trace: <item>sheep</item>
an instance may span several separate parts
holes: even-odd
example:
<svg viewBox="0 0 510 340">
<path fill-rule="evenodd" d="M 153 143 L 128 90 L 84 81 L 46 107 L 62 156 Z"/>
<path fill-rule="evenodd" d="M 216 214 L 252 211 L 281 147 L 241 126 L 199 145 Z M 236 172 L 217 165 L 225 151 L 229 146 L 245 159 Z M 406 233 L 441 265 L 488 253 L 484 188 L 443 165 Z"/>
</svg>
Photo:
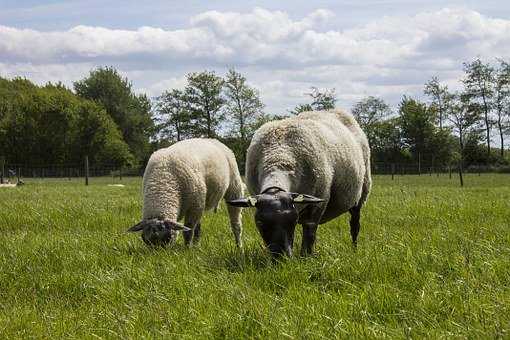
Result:
<svg viewBox="0 0 510 340">
<path fill-rule="evenodd" d="M 278 121 L 266 123 L 257 130 L 247 151 L 246 178 L 248 189 L 255 196 L 228 201 L 230 205 L 241 207 L 256 207 L 255 220 L 258 229 L 269 251 L 276 257 L 283 255 L 292 256 L 295 225 L 299 222 L 303 228 L 301 256 L 312 255 L 318 225 L 325 223 L 348 211 L 351 215 L 350 222 L 350 230 L 353 244 L 355 248 L 360 227 L 360 211 L 368 196 L 371 188 L 370 151 L 366 136 L 352 115 L 341 110 L 303 112 L 296 116 Z"/>
<path fill-rule="evenodd" d="M 153 153 L 148 162 L 143 178 L 143 216 L 141 222 L 131 227 L 128 231 L 133 232 L 142 231 L 142 238 L 147 245 L 164 245 L 175 242 L 178 231 L 183 231 L 184 242 L 188 246 L 199 241 L 201 230 L 200 220 L 205 211 L 217 208 L 222 198 L 233 200 L 243 197 L 243 183 L 241 179 L 234 154 L 230 149 L 217 140 L 197 138 L 178 142 L 167 148 L 161 149 Z M 236 246 L 242 247 L 241 207 L 227 206 L 231 228 L 235 238 Z M 184 219 L 184 225 L 177 222 Z"/>
</svg>

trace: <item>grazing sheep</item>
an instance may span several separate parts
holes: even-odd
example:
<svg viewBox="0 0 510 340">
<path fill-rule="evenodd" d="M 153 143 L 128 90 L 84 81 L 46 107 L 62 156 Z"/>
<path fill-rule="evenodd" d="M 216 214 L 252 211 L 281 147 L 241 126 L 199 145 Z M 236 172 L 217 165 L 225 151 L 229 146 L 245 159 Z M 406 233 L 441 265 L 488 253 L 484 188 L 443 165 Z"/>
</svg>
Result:
<svg viewBox="0 0 510 340">
<path fill-rule="evenodd" d="M 143 177 L 143 217 L 141 222 L 131 227 L 128 231 L 133 232 L 142 231 L 142 238 L 148 245 L 162 245 L 175 241 L 178 230 L 183 230 L 183 234 L 186 245 L 190 245 L 192 240 L 198 242 L 200 235 L 200 221 L 204 211 L 215 209 L 223 198 L 230 200 L 241 198 L 243 194 L 243 185 L 233 152 L 217 140 L 197 138 L 181 141 L 167 148 L 156 151 L 150 158 Z M 231 227 L 238 247 L 242 247 L 241 236 L 242 231 L 241 220 L 241 208 L 228 206 Z M 184 225 L 177 223 L 184 218 Z"/>
<path fill-rule="evenodd" d="M 255 222 L 269 250 L 276 256 L 283 254 L 292 255 L 294 231 L 297 222 L 303 226 L 303 233 L 301 255 L 312 254 L 318 225 L 325 223 L 348 211 L 351 215 L 350 224 L 352 241 L 355 246 L 360 226 L 360 209 L 367 199 L 371 185 L 370 160 L 370 149 L 365 135 L 351 114 L 337 110 L 332 111 L 304 112 L 294 117 L 267 123 L 257 130 L 248 149 L 246 167 L 246 178 L 249 191 L 257 196 L 229 201 L 231 205 L 241 207 L 256 207 Z"/>
</svg>

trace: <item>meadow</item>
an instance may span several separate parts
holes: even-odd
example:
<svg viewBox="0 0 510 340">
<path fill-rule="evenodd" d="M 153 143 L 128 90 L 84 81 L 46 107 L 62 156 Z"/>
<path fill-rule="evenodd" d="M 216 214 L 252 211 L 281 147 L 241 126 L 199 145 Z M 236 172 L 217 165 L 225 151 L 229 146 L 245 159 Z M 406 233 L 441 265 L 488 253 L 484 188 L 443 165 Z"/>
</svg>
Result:
<svg viewBox="0 0 510 340">
<path fill-rule="evenodd" d="M 267 256 L 253 222 L 251 210 L 244 214 L 244 254 L 236 250 L 224 206 L 217 213 L 209 212 L 203 220 L 201 244 L 190 249 L 185 248 L 181 237 L 175 246 L 163 249 L 147 249 L 138 235 L 125 233 L 127 228 L 139 221 L 141 214 L 140 178 L 123 178 L 124 187 L 110 187 L 111 178 L 93 179 L 87 187 L 79 180 L 27 180 L 25 186 L 0 189 L 0 338 L 234 338 L 295 339 L 340 338 L 510 338 L 510 175 L 483 174 L 466 176 L 466 186 L 460 189 L 457 178 L 427 176 L 375 176 L 373 191 L 362 213 L 362 225 L 357 252 L 351 248 L 347 215 L 319 227 L 315 256 L 307 258 L 294 257 L 275 264 Z M 298 253 L 300 242 L 298 229 L 296 244 Z"/>
</svg>

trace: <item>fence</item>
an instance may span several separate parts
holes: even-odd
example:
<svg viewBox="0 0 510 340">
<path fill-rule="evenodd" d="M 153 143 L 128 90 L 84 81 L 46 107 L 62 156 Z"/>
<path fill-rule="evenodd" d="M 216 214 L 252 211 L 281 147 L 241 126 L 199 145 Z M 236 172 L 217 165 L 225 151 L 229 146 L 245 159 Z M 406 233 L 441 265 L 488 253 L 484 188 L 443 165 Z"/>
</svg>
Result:
<svg viewBox="0 0 510 340">
<path fill-rule="evenodd" d="M 0 183 L 4 183 L 8 180 L 12 182 L 15 180 L 18 181 L 23 178 L 43 179 L 47 178 L 62 179 L 70 179 L 83 178 L 87 185 L 90 177 L 104 177 L 109 176 L 120 179 L 127 176 L 143 176 L 144 167 L 130 168 L 104 165 L 98 166 L 91 164 L 85 159 L 83 164 L 49 165 L 29 165 L 0 163 Z M 427 175 L 431 176 L 450 175 L 458 173 L 458 166 L 448 165 L 438 166 L 434 166 L 411 163 L 372 162 L 372 174 L 377 175 L 390 175 L 393 177 L 399 175 Z M 510 173 L 510 167 L 496 167 L 484 165 L 473 165 L 464 169 L 464 173 L 472 173 L 503 172 Z"/>
<path fill-rule="evenodd" d="M 46 179 L 50 178 L 57 179 L 70 179 L 83 178 L 88 186 L 89 177 L 102 177 L 109 176 L 121 179 L 127 176 L 142 176 L 144 168 L 131 168 L 108 165 L 97 166 L 89 163 L 87 157 L 82 164 L 48 165 L 7 164 L 7 163 L 0 164 L 0 184 L 8 182 L 19 181 L 23 178 L 40 179 Z"/>
</svg>

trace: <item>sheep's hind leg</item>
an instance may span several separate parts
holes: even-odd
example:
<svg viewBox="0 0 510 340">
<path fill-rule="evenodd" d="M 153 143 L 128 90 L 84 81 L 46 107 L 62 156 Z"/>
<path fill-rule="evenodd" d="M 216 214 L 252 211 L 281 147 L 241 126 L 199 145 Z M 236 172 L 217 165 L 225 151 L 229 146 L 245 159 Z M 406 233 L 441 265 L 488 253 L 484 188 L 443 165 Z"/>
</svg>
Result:
<svg viewBox="0 0 510 340">
<path fill-rule="evenodd" d="M 199 240 L 200 240 L 201 232 L 201 224 L 199 221 L 195 227 L 193 231 L 193 244 L 198 244 Z"/>
<path fill-rule="evenodd" d="M 192 230 L 184 231 L 183 232 L 183 236 L 185 245 L 190 248 L 193 237 L 194 231 L 194 230 L 193 226 L 187 225 L 185 226 L 189 228 Z"/>
<path fill-rule="evenodd" d="M 350 230 L 352 241 L 353 246 L 356 247 L 357 245 L 357 237 L 359 233 L 360 227 L 360 214 L 361 206 L 359 205 L 350 209 L 349 211 L 351 215 L 350 222 Z"/>
<path fill-rule="evenodd" d="M 228 205 L 227 204 L 228 215 L 229 213 L 230 223 L 231 229 L 235 239 L 236 244 L 238 248 L 242 248 L 242 231 L 241 212 L 241 208 L 236 207 Z"/>
</svg>

